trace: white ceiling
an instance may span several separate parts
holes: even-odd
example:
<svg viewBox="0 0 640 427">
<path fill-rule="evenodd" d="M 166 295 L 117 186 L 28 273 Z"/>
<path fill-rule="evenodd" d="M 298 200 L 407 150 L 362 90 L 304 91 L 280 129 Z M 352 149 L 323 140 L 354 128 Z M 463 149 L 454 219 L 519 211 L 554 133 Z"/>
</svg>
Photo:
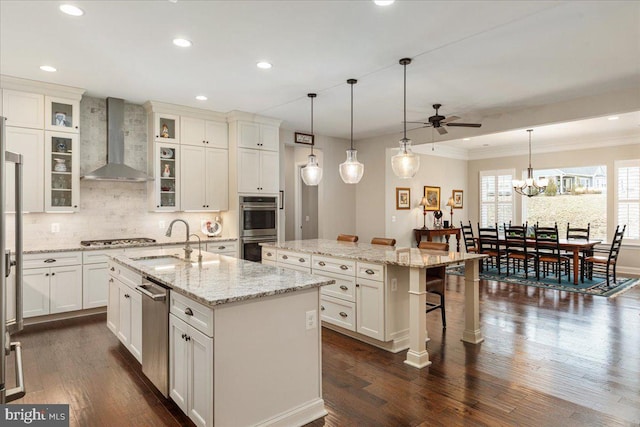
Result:
<svg viewBox="0 0 640 427">
<path fill-rule="evenodd" d="M 310 130 L 309 92 L 315 92 L 315 134 L 349 138 L 350 121 L 348 77 L 360 80 L 354 87 L 354 135 L 356 139 L 402 131 L 402 57 L 414 58 L 407 68 L 407 120 L 424 120 L 433 113 L 431 103 L 442 103 L 441 115 L 459 115 L 463 122 L 481 121 L 486 117 L 625 89 L 636 90 L 640 85 L 640 2 L 592 1 L 396 1 L 391 7 L 379 7 L 370 1 L 148 1 L 69 1 L 85 10 L 85 15 L 75 19 L 57 10 L 62 1 L 0 1 L 0 73 L 14 76 L 85 88 L 90 96 L 114 96 L 136 103 L 154 100 L 220 111 L 241 110 L 283 119 L 287 129 Z M 465 147 L 472 150 L 484 139 L 475 139 L 484 129 L 450 128 L 448 138 L 474 137 Z M 637 117 L 616 122 L 624 134 L 639 130 Z M 177 36 L 191 39 L 195 45 L 185 50 L 170 43 Z M 272 61 L 273 69 L 265 71 L 255 68 L 257 60 Z M 49 74 L 38 69 L 42 64 L 55 65 L 59 72 Z M 503 138 L 527 140 L 524 131 Z M 205 93 L 209 101 L 195 101 L 194 96 Z M 501 140 L 488 135 L 494 145 Z"/>
</svg>

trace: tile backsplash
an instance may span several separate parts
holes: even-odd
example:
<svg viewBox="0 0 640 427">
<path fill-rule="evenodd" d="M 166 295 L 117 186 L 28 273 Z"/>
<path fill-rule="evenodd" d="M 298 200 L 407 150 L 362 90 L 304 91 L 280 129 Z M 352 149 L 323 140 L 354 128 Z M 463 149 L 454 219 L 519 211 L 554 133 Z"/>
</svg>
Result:
<svg viewBox="0 0 640 427">
<path fill-rule="evenodd" d="M 170 240 L 179 242 L 184 240 L 184 232 L 180 229 L 176 229 L 171 239 L 164 236 L 166 229 L 158 226 L 163 220 L 167 226 L 172 219 L 181 218 L 188 222 L 192 232 L 197 233 L 200 229 L 200 219 L 212 219 L 219 215 L 223 222 L 223 236 L 230 237 L 224 231 L 225 221 L 229 221 L 229 216 L 226 212 L 218 213 L 157 213 L 148 211 L 146 183 L 132 183 L 104 181 L 90 181 L 80 180 L 80 212 L 71 214 L 43 213 L 24 214 L 24 250 L 65 248 L 77 246 L 81 240 L 135 237 L 148 237 L 163 241 Z M 81 175 L 106 164 L 106 100 L 84 96 L 80 104 L 81 114 L 81 150 L 80 167 Z M 143 171 L 147 171 L 147 116 L 143 106 L 125 103 L 125 164 Z M 14 229 L 14 216 L 10 214 L 7 217 L 7 246 L 13 249 Z M 52 224 L 59 224 L 59 232 L 52 234 Z M 25 191 L 29 191 L 27 182 Z"/>
</svg>

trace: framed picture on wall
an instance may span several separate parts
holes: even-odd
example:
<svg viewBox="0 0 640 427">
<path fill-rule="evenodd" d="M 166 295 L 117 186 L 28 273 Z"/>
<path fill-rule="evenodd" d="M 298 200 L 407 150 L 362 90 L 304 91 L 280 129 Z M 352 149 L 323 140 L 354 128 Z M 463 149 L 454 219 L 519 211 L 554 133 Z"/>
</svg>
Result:
<svg viewBox="0 0 640 427">
<path fill-rule="evenodd" d="M 295 132 L 295 143 L 302 144 L 310 145 L 314 145 L 314 135 L 305 133 Z"/>
<path fill-rule="evenodd" d="M 430 186 L 424 186 L 424 196 L 426 199 L 427 203 L 424 207 L 424 211 L 436 211 L 440 210 L 440 187 Z"/>
<path fill-rule="evenodd" d="M 454 204 L 453 204 L 452 208 L 457 209 L 462 209 L 463 207 L 463 190 L 452 190 L 452 196 Z"/>
<path fill-rule="evenodd" d="M 402 188 L 396 187 L 396 210 L 410 210 L 410 188 Z"/>
</svg>

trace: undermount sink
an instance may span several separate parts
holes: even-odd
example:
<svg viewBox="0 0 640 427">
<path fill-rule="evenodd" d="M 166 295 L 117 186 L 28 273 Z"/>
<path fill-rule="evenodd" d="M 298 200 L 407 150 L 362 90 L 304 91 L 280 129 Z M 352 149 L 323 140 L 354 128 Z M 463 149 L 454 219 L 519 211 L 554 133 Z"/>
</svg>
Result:
<svg viewBox="0 0 640 427">
<path fill-rule="evenodd" d="M 132 259 L 143 266 L 152 267 L 165 267 L 178 265 L 185 264 L 191 264 L 191 261 L 180 258 L 176 256 L 168 255 L 161 255 L 157 256 L 134 258 Z"/>
</svg>

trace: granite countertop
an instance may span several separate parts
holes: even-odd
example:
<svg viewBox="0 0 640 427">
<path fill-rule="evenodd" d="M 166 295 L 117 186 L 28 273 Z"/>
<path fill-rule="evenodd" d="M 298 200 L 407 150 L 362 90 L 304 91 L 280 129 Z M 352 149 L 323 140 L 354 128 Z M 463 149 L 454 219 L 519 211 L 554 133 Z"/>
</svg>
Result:
<svg viewBox="0 0 640 427">
<path fill-rule="evenodd" d="M 446 252 L 405 247 L 394 247 L 382 245 L 374 245 L 367 243 L 355 243 L 324 239 L 303 240 L 288 241 L 280 243 L 260 243 L 264 247 L 269 247 L 305 253 L 337 257 L 380 264 L 384 264 L 423 268 L 460 263 L 467 260 L 483 258 L 487 255 L 458 252 Z"/>
<path fill-rule="evenodd" d="M 177 245 L 184 244 L 184 240 L 179 240 L 177 237 L 172 239 L 161 240 L 151 243 L 146 243 L 126 244 L 103 246 L 82 246 L 79 241 L 77 242 L 65 242 L 54 247 L 38 248 L 27 248 L 22 252 L 25 254 L 33 254 L 55 252 L 89 251 L 100 250 L 134 248 L 149 247 L 151 248 L 166 245 Z M 201 237 L 202 243 L 229 242 L 234 242 L 238 240 L 237 238 L 225 237 Z M 198 246 L 198 241 L 195 239 L 190 242 L 191 246 L 197 250 Z"/>
<path fill-rule="evenodd" d="M 165 255 L 176 255 L 175 250 L 165 249 L 137 253 L 130 258 L 125 255 L 114 256 L 112 260 L 146 276 L 149 276 L 177 292 L 206 305 L 213 306 L 286 293 L 336 283 L 333 279 L 313 275 L 306 273 L 261 264 L 206 252 L 202 252 L 203 260 L 200 265 L 197 261 L 185 263 L 183 259 L 172 266 L 146 266 L 137 261 Z M 192 253 L 192 260 L 197 260 L 197 249 Z M 180 250 L 180 257 L 184 256 Z"/>
</svg>

